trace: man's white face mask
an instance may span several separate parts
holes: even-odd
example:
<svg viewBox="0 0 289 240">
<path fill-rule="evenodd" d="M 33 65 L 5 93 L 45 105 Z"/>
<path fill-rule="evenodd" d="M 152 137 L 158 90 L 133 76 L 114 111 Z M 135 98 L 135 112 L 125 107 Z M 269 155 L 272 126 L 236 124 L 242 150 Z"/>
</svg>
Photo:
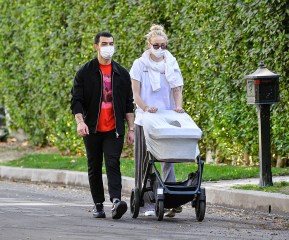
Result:
<svg viewBox="0 0 289 240">
<path fill-rule="evenodd" d="M 111 59 L 115 51 L 115 50 L 114 46 L 103 46 L 101 47 L 100 48 L 100 54 L 103 58 L 107 60 Z"/>
</svg>

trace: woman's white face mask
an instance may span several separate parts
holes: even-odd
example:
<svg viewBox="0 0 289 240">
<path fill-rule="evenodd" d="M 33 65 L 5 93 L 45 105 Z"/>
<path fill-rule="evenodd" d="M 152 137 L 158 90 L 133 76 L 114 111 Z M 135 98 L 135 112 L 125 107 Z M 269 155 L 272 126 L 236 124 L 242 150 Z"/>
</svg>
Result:
<svg viewBox="0 0 289 240">
<path fill-rule="evenodd" d="M 101 47 L 100 48 L 100 54 L 103 58 L 107 60 L 111 59 L 115 51 L 115 50 L 114 46 L 103 46 Z"/>
<path fill-rule="evenodd" d="M 158 49 L 154 49 L 154 48 L 152 45 L 150 49 L 151 51 L 151 52 L 156 58 L 160 58 L 164 57 L 165 51 L 166 50 L 161 48 L 161 47 Z"/>
</svg>

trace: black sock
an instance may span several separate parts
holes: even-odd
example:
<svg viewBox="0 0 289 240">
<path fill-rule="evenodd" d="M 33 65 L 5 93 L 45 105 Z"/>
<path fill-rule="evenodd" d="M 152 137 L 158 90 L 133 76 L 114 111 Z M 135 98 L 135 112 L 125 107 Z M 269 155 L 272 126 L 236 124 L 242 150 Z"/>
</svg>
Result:
<svg viewBox="0 0 289 240">
<path fill-rule="evenodd" d="M 101 203 L 97 203 L 95 204 L 96 208 L 97 211 L 102 211 L 103 209 L 103 204 Z"/>
</svg>

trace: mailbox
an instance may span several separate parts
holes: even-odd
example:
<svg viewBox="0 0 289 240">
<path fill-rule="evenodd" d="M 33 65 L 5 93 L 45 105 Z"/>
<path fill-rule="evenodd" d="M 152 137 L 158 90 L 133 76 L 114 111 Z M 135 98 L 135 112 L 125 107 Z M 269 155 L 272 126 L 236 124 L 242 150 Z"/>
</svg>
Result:
<svg viewBox="0 0 289 240">
<path fill-rule="evenodd" d="M 263 187 L 269 185 L 269 186 L 273 185 L 272 179 L 271 162 L 270 127 L 270 104 L 275 103 L 280 101 L 279 90 L 279 79 L 280 75 L 274 73 L 268 70 L 265 66 L 263 62 L 261 62 L 259 68 L 255 72 L 251 74 L 246 76 L 247 82 L 247 102 L 250 104 L 256 104 L 258 116 L 259 134 L 259 146 L 260 168 L 260 186 Z"/>
<path fill-rule="evenodd" d="M 279 90 L 279 77 L 281 76 L 272 72 L 267 69 L 263 62 L 261 62 L 259 67 L 255 72 L 251 74 L 246 76 L 247 82 L 247 103 L 250 104 L 269 104 L 276 103 L 280 101 Z"/>
</svg>

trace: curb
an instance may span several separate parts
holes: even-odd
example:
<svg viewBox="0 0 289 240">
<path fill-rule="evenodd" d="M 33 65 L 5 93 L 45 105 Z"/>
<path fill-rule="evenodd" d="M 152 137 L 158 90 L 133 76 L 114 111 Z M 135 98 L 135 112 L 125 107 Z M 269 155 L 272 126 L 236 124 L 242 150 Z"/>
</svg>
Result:
<svg viewBox="0 0 289 240">
<path fill-rule="evenodd" d="M 207 202 L 212 204 L 243 209 L 272 213 L 280 214 L 289 213 L 289 196 L 284 194 L 274 193 L 269 193 L 258 191 L 247 190 L 225 189 L 215 189 L 210 187 L 206 187 Z"/>
<path fill-rule="evenodd" d="M 22 168 L 12 167 L 0 166 L 0 179 L 7 179 L 13 181 L 24 181 L 37 182 L 48 183 L 61 184 L 73 186 L 89 187 L 88 177 L 86 172 L 71 171 L 65 170 L 42 169 Z M 122 180 L 122 188 L 123 192 L 131 194 L 130 193 L 134 185 L 134 179 L 129 177 L 124 177 L 123 175 Z M 103 173 L 103 181 L 104 189 L 107 190 L 107 176 Z"/>
<path fill-rule="evenodd" d="M 234 208 L 246 209 L 270 213 L 283 214 L 289 214 L 289 195 L 274 193 L 270 193 L 247 190 L 236 190 L 234 189 L 215 186 L 210 186 L 210 183 L 206 182 L 202 185 L 206 188 L 206 202 L 210 204 L 219 205 Z M 74 171 L 63 170 L 41 169 L 20 168 L 12 167 L 0 166 L 0 179 L 6 179 L 14 181 L 24 181 L 63 184 L 73 186 L 89 187 L 87 173 Z M 134 186 L 134 179 L 129 177 L 122 177 L 122 189 L 124 193 L 129 194 Z M 107 179 L 106 175 L 103 175 L 104 188 L 107 190 Z"/>
</svg>

